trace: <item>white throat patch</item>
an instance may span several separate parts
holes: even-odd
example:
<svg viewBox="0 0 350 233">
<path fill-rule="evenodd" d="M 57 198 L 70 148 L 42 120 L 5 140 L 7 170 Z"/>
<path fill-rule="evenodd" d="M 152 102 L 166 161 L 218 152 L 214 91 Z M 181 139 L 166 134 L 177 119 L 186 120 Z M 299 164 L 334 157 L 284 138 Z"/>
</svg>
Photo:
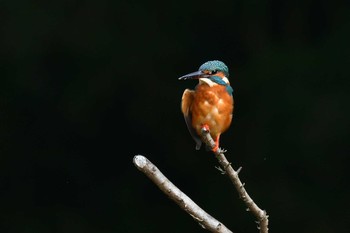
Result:
<svg viewBox="0 0 350 233">
<path fill-rule="evenodd" d="M 212 81 L 208 78 L 200 78 L 199 81 L 200 84 L 203 84 L 204 83 L 211 87 L 212 87 L 216 85 L 218 85 L 218 84 Z M 229 82 L 227 77 L 223 77 L 222 79 L 225 83 L 229 85 Z"/>
</svg>

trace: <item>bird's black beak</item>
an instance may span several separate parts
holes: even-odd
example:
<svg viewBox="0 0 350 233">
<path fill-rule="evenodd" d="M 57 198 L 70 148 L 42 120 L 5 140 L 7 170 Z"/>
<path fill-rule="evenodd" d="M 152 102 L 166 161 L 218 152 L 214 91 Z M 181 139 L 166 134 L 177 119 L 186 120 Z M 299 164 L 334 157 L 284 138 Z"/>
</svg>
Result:
<svg viewBox="0 0 350 233">
<path fill-rule="evenodd" d="M 204 77 L 202 76 L 207 76 L 206 74 L 201 71 L 195 71 L 197 72 L 193 72 L 185 75 L 178 78 L 180 80 L 194 79 L 198 79 Z"/>
</svg>

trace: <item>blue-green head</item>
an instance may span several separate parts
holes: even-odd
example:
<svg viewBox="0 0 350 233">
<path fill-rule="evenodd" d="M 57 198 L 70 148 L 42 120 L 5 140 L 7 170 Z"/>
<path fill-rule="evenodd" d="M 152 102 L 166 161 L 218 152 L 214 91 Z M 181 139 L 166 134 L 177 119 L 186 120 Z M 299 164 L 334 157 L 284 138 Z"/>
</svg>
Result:
<svg viewBox="0 0 350 233">
<path fill-rule="evenodd" d="M 179 80 L 193 79 L 206 78 L 210 77 L 211 76 L 218 76 L 223 77 L 223 76 L 227 78 L 229 77 L 229 71 L 227 66 L 221 61 L 217 60 L 212 60 L 214 61 L 208 61 L 203 64 L 200 66 L 198 71 L 190 73 L 180 77 Z"/>
<path fill-rule="evenodd" d="M 199 71 L 206 72 L 204 71 L 209 71 L 213 74 L 217 73 L 218 72 L 223 72 L 226 77 L 228 78 L 229 76 L 229 71 L 227 66 L 221 61 L 217 60 L 212 60 L 214 61 L 208 61 L 203 64 L 199 67 Z"/>
<path fill-rule="evenodd" d="M 202 82 L 200 81 L 207 83 L 213 83 L 221 85 L 226 86 L 227 90 L 231 95 L 233 91 L 233 90 L 228 81 L 229 73 L 228 67 L 221 61 L 217 60 L 211 60 L 213 61 L 208 61 L 203 64 L 200 66 L 198 71 L 190 73 L 180 77 L 179 80 L 195 79 L 199 79 L 200 83 Z"/>
</svg>

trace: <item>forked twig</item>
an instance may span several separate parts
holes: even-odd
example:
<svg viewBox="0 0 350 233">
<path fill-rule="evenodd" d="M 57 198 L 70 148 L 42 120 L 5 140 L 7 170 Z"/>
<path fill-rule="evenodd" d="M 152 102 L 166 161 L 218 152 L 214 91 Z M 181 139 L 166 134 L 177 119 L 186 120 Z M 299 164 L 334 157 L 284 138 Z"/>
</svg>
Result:
<svg viewBox="0 0 350 233">
<path fill-rule="evenodd" d="M 138 155 L 134 157 L 133 161 L 136 167 L 150 178 L 166 195 L 176 203 L 204 228 L 212 232 L 221 233 L 233 233 L 228 228 L 203 210 L 185 194 L 166 178 L 155 165 L 150 162 L 147 158 L 141 155 Z M 246 205 L 248 210 L 253 213 L 257 220 L 259 232 L 262 233 L 268 233 L 268 216 L 265 210 L 260 209 L 259 207 L 248 194 L 245 188 L 245 184 L 241 182 L 238 175 L 241 170 L 241 167 L 236 170 L 233 169 L 230 162 L 229 163 L 224 154 L 226 151 L 220 148 L 214 152 L 217 158 L 221 168 L 218 168 L 222 173 L 227 175 L 236 189 L 240 197 Z M 215 143 L 209 132 L 206 128 L 202 128 L 201 135 L 203 141 L 211 148 L 215 148 Z"/>
</svg>

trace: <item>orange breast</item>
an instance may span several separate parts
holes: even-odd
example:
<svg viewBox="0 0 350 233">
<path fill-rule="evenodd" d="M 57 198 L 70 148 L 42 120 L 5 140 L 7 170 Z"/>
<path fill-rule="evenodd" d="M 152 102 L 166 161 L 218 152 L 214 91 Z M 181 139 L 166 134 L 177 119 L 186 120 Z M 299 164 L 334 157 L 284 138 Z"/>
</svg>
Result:
<svg viewBox="0 0 350 233">
<path fill-rule="evenodd" d="M 192 116 L 192 125 L 200 136 L 202 126 L 206 123 L 209 127 L 211 136 L 215 138 L 228 129 L 231 123 L 232 119 L 233 107 L 234 101 L 232 96 L 226 91 L 226 87 L 221 85 L 216 85 L 211 87 L 208 85 L 205 84 L 197 86 L 191 108 Z"/>
</svg>

